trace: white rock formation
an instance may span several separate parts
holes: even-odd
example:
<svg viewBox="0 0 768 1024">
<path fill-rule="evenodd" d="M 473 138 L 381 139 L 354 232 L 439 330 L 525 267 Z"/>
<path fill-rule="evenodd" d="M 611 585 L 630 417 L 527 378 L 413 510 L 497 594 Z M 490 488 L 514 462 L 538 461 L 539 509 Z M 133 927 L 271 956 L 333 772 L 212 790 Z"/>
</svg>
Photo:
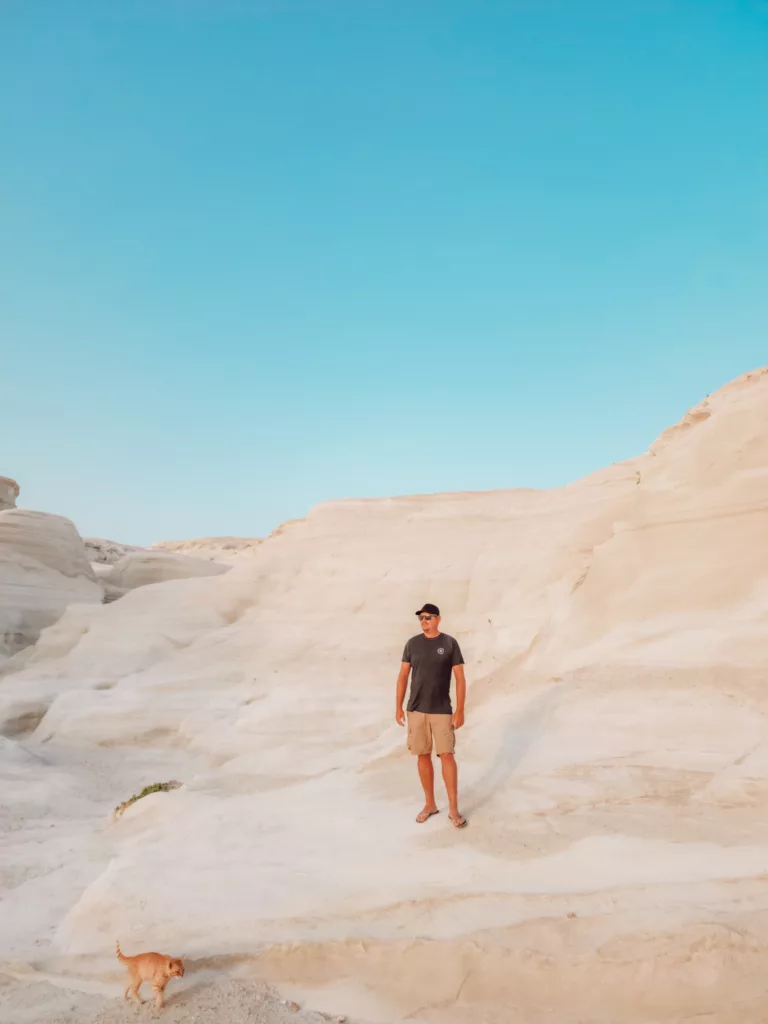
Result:
<svg viewBox="0 0 768 1024">
<path fill-rule="evenodd" d="M 109 601 L 125 595 L 130 590 L 147 585 L 175 580 L 219 575 L 228 571 L 229 566 L 199 558 L 157 551 L 144 550 L 130 552 L 117 561 L 113 566 L 99 568 L 98 577 L 104 588 Z"/>
<path fill-rule="evenodd" d="M 9 478 L 0 476 L 0 511 L 15 508 L 17 499 L 19 492 L 19 487 L 16 481 Z"/>
<path fill-rule="evenodd" d="M 641 456 L 558 490 L 494 492 L 332 503 L 279 530 L 225 575 L 137 589 L 112 606 L 71 608 L 39 641 L 22 669 L 0 680 L 0 726 L 47 762 L 8 761 L 33 810 L 17 807 L 19 787 L 1 787 L 17 827 L 3 846 L 5 862 L 25 875 L 4 893 L 0 956 L 75 976 L 111 978 L 113 938 L 146 948 L 184 948 L 190 956 L 232 958 L 332 1012 L 357 1013 L 368 1021 L 668 1023 L 700 1018 L 730 1024 L 761 1019 L 765 1005 L 762 965 L 768 945 L 768 697 L 768 372 L 758 370 L 713 395 Z M 463 810 L 471 825 L 459 833 L 441 815 L 422 826 L 412 820 L 420 805 L 415 769 L 394 719 L 394 682 L 404 639 L 416 631 L 413 610 L 426 599 L 443 606 L 443 628 L 461 640 L 470 681 L 466 726 L 458 735 Z M 106 832 L 107 811 L 144 784 L 182 778 L 184 788 L 140 799 Z"/>
<path fill-rule="evenodd" d="M 85 543 L 92 569 L 103 588 L 107 602 L 116 600 L 137 587 L 171 580 L 216 575 L 226 572 L 242 553 L 248 554 L 257 542 L 232 538 L 203 539 L 196 541 L 158 543 L 151 548 L 136 547 L 98 538 L 87 538 Z M 217 560 L 216 554 L 224 556 Z"/>
<path fill-rule="evenodd" d="M 36 641 L 42 629 L 56 621 L 68 605 L 74 602 L 101 603 L 103 595 L 88 562 L 82 540 L 71 522 L 63 517 L 19 509 L 0 510 L 0 661 Z"/>
<path fill-rule="evenodd" d="M 165 552 L 223 564 L 233 564 L 244 558 L 253 557 L 262 541 L 258 538 L 218 537 L 209 538 L 206 537 L 188 540 L 164 541 L 154 543 L 150 548 L 128 545 L 99 538 L 85 538 L 85 544 L 91 564 L 113 565 L 126 555 L 135 552 Z"/>
<path fill-rule="evenodd" d="M 100 538 L 86 537 L 84 541 L 88 558 L 92 565 L 113 565 L 127 554 L 131 552 L 146 550 L 138 546 L 124 544 Z"/>
<path fill-rule="evenodd" d="M 254 557 L 262 540 L 257 538 L 217 537 L 188 540 L 166 541 L 158 542 L 152 545 L 153 549 L 169 551 L 227 564 L 233 564 L 244 558 Z"/>
</svg>

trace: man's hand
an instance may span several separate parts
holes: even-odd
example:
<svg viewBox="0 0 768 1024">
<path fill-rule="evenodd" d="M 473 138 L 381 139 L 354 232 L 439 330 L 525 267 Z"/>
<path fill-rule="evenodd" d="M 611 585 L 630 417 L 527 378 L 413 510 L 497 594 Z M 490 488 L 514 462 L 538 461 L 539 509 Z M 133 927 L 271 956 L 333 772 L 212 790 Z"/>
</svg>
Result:
<svg viewBox="0 0 768 1024">
<path fill-rule="evenodd" d="M 405 714 L 402 706 L 396 709 L 396 721 L 398 725 L 403 726 L 405 725 Z"/>
<path fill-rule="evenodd" d="M 456 711 L 453 716 L 453 728 L 458 729 L 462 727 L 464 723 L 464 710 L 466 695 L 466 682 L 463 664 L 454 666 L 453 671 L 456 682 Z"/>
</svg>

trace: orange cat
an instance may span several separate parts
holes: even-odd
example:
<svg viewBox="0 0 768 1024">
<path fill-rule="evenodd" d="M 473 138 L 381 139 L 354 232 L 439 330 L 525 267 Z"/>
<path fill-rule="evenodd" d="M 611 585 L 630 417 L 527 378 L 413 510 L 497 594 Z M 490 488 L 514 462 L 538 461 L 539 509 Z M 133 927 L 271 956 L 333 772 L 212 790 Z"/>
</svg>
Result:
<svg viewBox="0 0 768 1024">
<path fill-rule="evenodd" d="M 150 982 L 154 993 L 157 1008 L 162 1010 L 164 1003 L 164 989 L 172 977 L 184 977 L 184 966 L 182 958 L 173 958 L 153 952 L 149 952 L 129 957 L 122 955 L 118 941 L 116 945 L 116 958 L 127 966 L 128 977 L 124 995 L 125 1000 L 132 996 L 139 1004 L 144 1003 L 138 992 L 144 982 Z"/>
</svg>

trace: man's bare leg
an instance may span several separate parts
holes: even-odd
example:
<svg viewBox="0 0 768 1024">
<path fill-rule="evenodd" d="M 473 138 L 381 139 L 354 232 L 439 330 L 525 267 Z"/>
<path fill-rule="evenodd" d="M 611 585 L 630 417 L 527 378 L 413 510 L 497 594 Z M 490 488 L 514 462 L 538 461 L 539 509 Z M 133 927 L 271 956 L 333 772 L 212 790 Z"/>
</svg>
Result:
<svg viewBox="0 0 768 1024">
<path fill-rule="evenodd" d="M 434 791 L 434 770 L 431 754 L 418 755 L 418 770 L 425 797 L 425 804 L 424 808 L 417 817 L 417 822 L 422 823 L 438 811 L 435 800 Z"/>
<path fill-rule="evenodd" d="M 453 824 L 459 828 L 466 823 L 458 808 L 458 798 L 457 794 L 458 782 L 458 774 L 457 765 L 453 754 L 440 754 L 443 779 L 445 784 L 449 802 L 449 815 Z"/>
</svg>

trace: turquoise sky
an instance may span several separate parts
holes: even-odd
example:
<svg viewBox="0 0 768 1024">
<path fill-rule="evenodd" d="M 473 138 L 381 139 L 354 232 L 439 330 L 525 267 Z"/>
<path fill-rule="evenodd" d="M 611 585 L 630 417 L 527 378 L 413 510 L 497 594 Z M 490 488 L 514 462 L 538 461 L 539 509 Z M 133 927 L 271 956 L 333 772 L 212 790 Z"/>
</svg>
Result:
<svg viewBox="0 0 768 1024">
<path fill-rule="evenodd" d="M 5 1 L 0 7 L 0 328 L 2 396 L 0 472 L 20 480 L 23 505 L 70 515 L 83 533 L 132 542 L 210 534 L 262 535 L 320 501 L 338 497 L 560 484 L 640 451 L 706 393 L 768 359 L 768 3 L 718 0 L 304 0 Z"/>
</svg>

